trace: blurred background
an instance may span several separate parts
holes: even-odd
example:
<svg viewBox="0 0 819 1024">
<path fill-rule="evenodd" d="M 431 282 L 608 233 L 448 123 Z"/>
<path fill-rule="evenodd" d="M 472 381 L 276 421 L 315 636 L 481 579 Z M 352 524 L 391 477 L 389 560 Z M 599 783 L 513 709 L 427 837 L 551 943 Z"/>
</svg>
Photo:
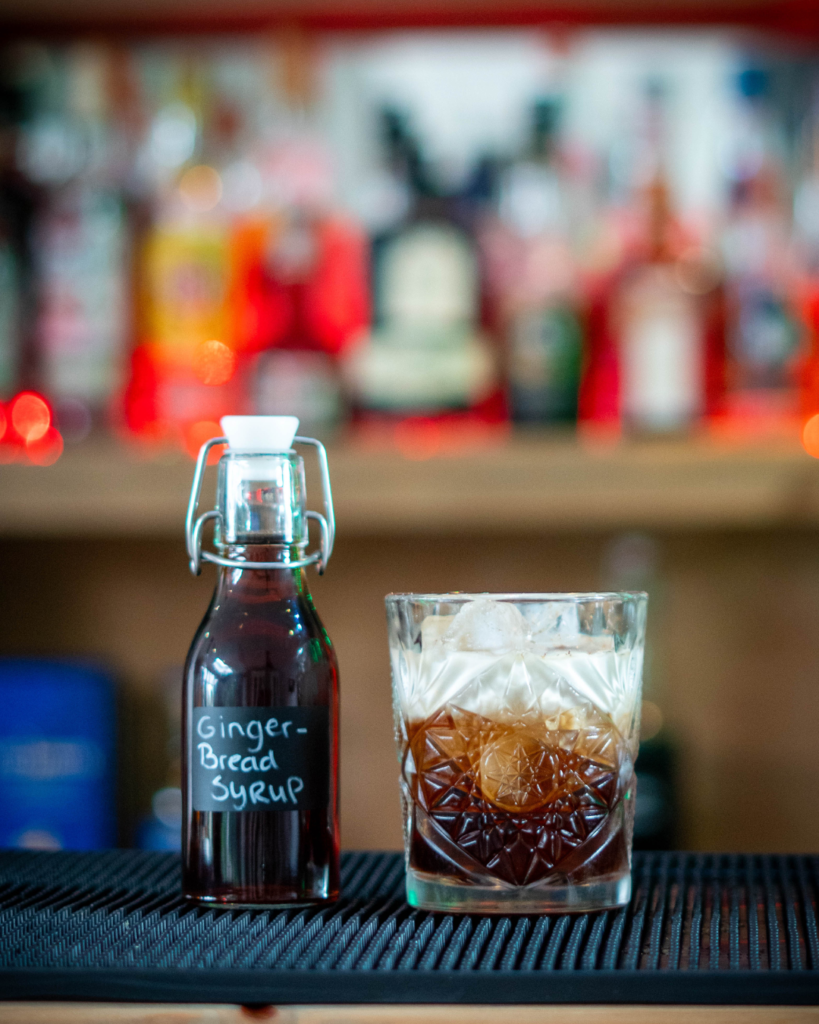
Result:
<svg viewBox="0 0 819 1024">
<path fill-rule="evenodd" d="M 194 580 L 187 570 L 182 531 L 195 454 L 226 413 L 289 413 L 328 445 L 339 522 L 336 554 L 312 592 L 339 654 L 342 683 L 342 835 L 347 848 L 398 848 L 400 831 L 383 598 L 388 591 L 646 589 L 651 593 L 636 842 L 648 848 L 803 851 L 819 848 L 819 544 L 819 34 L 807 5 L 745 0 L 727 4 L 606 2 L 502 9 L 490 0 L 382 10 L 318 0 L 302 8 L 148 3 L 0 3 L 0 395 L 0 845 L 34 848 L 178 847 L 180 666 L 215 584 L 211 568 Z"/>
</svg>

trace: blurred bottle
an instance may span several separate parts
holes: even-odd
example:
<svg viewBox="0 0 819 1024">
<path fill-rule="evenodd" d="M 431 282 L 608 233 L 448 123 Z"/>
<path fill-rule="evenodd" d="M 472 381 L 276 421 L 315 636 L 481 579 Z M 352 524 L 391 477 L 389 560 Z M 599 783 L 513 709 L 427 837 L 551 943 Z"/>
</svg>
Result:
<svg viewBox="0 0 819 1024">
<path fill-rule="evenodd" d="M 21 308 L 22 264 L 20 248 L 23 241 L 16 222 L 17 206 L 13 155 L 17 138 L 18 125 L 22 115 L 19 90 L 8 68 L 0 79 L 0 396 L 7 397 L 16 385 L 22 344 L 22 312 Z"/>
<path fill-rule="evenodd" d="M 259 338 L 260 353 L 253 367 L 252 409 L 259 414 L 297 416 L 309 431 L 324 437 L 338 426 L 344 415 L 340 378 L 339 361 L 369 323 L 369 306 L 366 241 L 359 227 L 334 211 L 327 197 L 301 196 L 281 208 L 266 234 L 255 264 L 250 260 L 246 296 L 255 296 L 256 306 L 266 312 L 256 323 L 264 326 Z M 325 153 L 317 149 L 327 179 L 330 175 Z"/>
<path fill-rule="evenodd" d="M 625 426 L 646 433 L 690 430 L 705 410 L 705 321 L 700 295 L 715 284 L 697 264 L 697 258 L 674 215 L 665 166 L 665 90 L 660 84 L 650 83 L 645 91 L 643 150 L 637 163 L 637 196 L 642 222 L 642 233 L 613 293 L 609 313 L 617 340 L 620 365 L 620 407 Z"/>
<path fill-rule="evenodd" d="M 819 412 L 819 88 L 815 84 L 813 102 L 804 126 L 801 171 L 794 197 L 793 232 L 798 265 L 796 299 L 806 336 L 801 375 L 801 412 L 809 417 Z"/>
<path fill-rule="evenodd" d="M 494 422 L 504 417 L 499 393 L 496 354 L 488 337 L 481 331 L 481 279 L 479 255 L 461 195 L 436 187 L 402 115 L 388 110 L 381 115 L 388 164 L 398 189 L 406 195 L 406 208 L 399 221 L 373 240 L 372 274 L 375 326 L 346 362 L 347 377 L 361 419 L 377 422 L 384 417 Z"/>
<path fill-rule="evenodd" d="M 38 386 L 33 325 L 36 315 L 35 282 L 32 247 L 33 230 L 42 196 L 42 189 L 25 171 L 20 156 L 31 124 L 36 115 L 38 100 L 38 83 L 34 67 L 45 53 L 41 47 L 12 45 L 4 48 L 0 54 L 0 397 L 7 398 L 20 388 Z"/>
<path fill-rule="evenodd" d="M 798 380 L 803 351 L 800 327 L 792 296 L 794 268 L 791 256 L 789 213 L 787 209 L 784 145 L 770 91 L 769 75 L 758 67 L 748 67 L 737 78 L 736 108 L 729 162 L 730 211 L 723 235 L 728 313 L 726 415 L 748 426 L 788 426 L 798 411 Z"/>
<path fill-rule="evenodd" d="M 281 32 L 277 42 L 277 76 L 273 85 L 281 104 L 275 129 L 259 151 L 267 195 L 274 198 L 266 223 L 255 222 L 255 241 L 245 248 L 240 281 L 237 277 L 236 297 L 248 312 L 239 319 L 256 325 L 256 338 L 251 347 L 260 353 L 253 370 L 252 409 L 259 414 L 296 415 L 306 430 L 325 437 L 337 427 L 344 415 L 338 361 L 369 322 L 368 253 L 366 239 L 361 227 L 335 209 L 334 168 L 322 127 L 313 39 L 299 31 Z"/>
<path fill-rule="evenodd" d="M 126 417 L 132 429 L 146 437 L 158 440 L 184 437 L 191 452 L 201 439 L 196 432 L 199 424 L 216 424 L 225 410 L 241 406 L 243 395 L 236 379 L 236 358 L 228 336 L 227 297 L 229 250 L 227 235 L 218 226 L 174 223 L 163 217 L 149 229 L 142 254 L 142 288 L 141 347 L 133 354 L 130 384 L 126 393 Z"/>
<path fill-rule="evenodd" d="M 502 279 L 510 407 L 513 420 L 525 423 L 573 422 L 577 416 L 578 392 L 583 355 L 583 326 L 580 311 L 579 283 L 572 235 L 574 198 L 559 147 L 559 104 L 554 98 L 537 101 L 532 112 L 532 132 L 528 152 L 502 174 L 499 192 L 499 220 L 509 237 L 495 240 L 494 264 L 502 263 L 495 276 Z"/>
<path fill-rule="evenodd" d="M 152 191 L 151 219 L 143 235 L 138 266 L 138 349 L 133 353 L 130 378 L 125 397 L 125 419 L 131 430 L 147 439 L 179 441 L 193 454 L 207 436 L 218 433 L 218 419 L 227 412 L 243 408 L 246 401 L 245 379 L 237 358 L 231 303 L 231 223 L 229 213 L 222 204 L 223 182 L 213 163 L 213 143 L 204 130 L 214 124 L 212 107 L 214 100 L 204 67 L 178 56 L 166 80 L 161 100 L 151 118 L 142 156 L 143 173 Z"/>
<path fill-rule="evenodd" d="M 34 256 L 38 282 L 39 311 L 37 329 L 42 387 L 58 409 L 77 402 L 95 419 L 105 420 L 110 400 L 121 388 L 128 335 L 128 246 L 125 214 L 119 196 L 81 183 L 51 195 L 39 215 L 34 238 Z"/>
<path fill-rule="evenodd" d="M 54 403 L 59 420 L 65 406 L 69 436 L 77 420 L 86 429 L 92 417 L 105 421 L 111 399 L 121 386 L 130 317 L 127 224 L 121 196 L 123 165 L 122 131 L 110 108 L 110 78 L 114 57 L 108 47 L 75 43 L 57 54 L 35 56 L 32 76 L 41 80 L 35 109 L 21 136 L 17 157 L 22 172 L 40 191 L 40 200 L 31 228 L 32 265 L 36 281 L 37 312 L 34 321 L 36 381 Z"/>
<path fill-rule="evenodd" d="M 667 722 L 663 645 L 650 642 L 652 637 L 663 637 L 665 621 L 664 581 L 661 569 L 661 553 L 656 540 L 646 534 L 630 533 L 615 537 L 604 549 L 602 572 L 602 587 L 613 590 L 646 591 L 650 594 L 649 637 L 643 669 L 643 693 L 639 755 L 636 767 L 638 777 L 634 829 L 634 844 L 637 849 L 675 849 L 679 841 L 677 768 L 679 761 L 679 746 Z"/>
<path fill-rule="evenodd" d="M 23 333 L 22 314 L 23 263 L 20 244 L 22 240 L 17 236 L 13 207 L 15 198 L 11 190 L 6 188 L 0 171 L 0 396 L 9 397 L 16 387 L 20 365 Z"/>
<path fill-rule="evenodd" d="M 33 849 L 100 849 L 115 845 L 116 821 L 114 801 L 116 767 L 114 757 L 116 726 L 113 686 L 109 678 L 99 670 L 79 664 L 25 659 L 0 659 L 0 701 L 4 710 L 0 720 L 0 846 Z"/>
</svg>

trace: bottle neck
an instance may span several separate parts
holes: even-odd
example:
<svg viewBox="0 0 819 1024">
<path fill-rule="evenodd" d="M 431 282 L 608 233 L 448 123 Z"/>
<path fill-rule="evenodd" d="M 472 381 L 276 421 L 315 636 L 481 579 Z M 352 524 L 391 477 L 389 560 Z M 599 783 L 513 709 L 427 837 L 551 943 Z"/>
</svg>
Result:
<svg viewBox="0 0 819 1024">
<path fill-rule="evenodd" d="M 222 550 L 236 546 L 263 546 L 274 541 L 285 549 L 289 545 L 305 545 L 308 539 L 306 520 L 304 470 L 303 460 L 294 453 L 259 454 L 228 451 L 219 461 L 216 507 L 219 513 L 215 533 L 215 544 Z M 287 561 L 286 555 L 269 560 Z"/>
<path fill-rule="evenodd" d="M 648 224 L 646 241 L 647 257 L 650 263 L 667 263 L 673 261 L 674 255 L 671 235 L 673 223 L 671 200 L 667 184 L 662 174 L 658 174 L 649 186 L 646 195 Z"/>
<path fill-rule="evenodd" d="M 261 569 L 250 566 L 246 568 L 219 567 L 217 587 L 217 597 L 223 597 L 243 595 L 261 600 L 282 600 L 298 596 L 310 598 L 309 586 L 304 568 L 289 565 L 303 558 L 303 550 L 295 545 L 265 544 L 229 545 L 222 549 L 225 557 L 238 561 L 245 561 L 249 563 L 270 562 L 279 563 L 281 567 Z"/>
</svg>

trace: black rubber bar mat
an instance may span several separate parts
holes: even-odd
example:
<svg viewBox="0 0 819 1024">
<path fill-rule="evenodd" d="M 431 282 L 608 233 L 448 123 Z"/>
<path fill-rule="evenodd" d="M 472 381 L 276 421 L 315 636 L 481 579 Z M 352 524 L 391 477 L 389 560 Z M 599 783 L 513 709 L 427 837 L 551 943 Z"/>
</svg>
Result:
<svg viewBox="0 0 819 1024">
<path fill-rule="evenodd" d="M 279 910 L 204 909 L 180 897 L 178 859 L 174 855 L 119 851 L 100 853 L 30 853 L 0 852 L 0 997 L 7 999 L 55 999 L 265 1003 L 639 1003 L 810 1004 L 819 1002 L 819 936 L 817 932 L 818 857 L 682 854 L 635 854 L 633 902 L 623 910 L 564 916 L 472 916 L 412 910 L 403 899 L 403 861 L 397 853 L 347 853 L 343 858 L 343 898 L 332 907 Z"/>
</svg>

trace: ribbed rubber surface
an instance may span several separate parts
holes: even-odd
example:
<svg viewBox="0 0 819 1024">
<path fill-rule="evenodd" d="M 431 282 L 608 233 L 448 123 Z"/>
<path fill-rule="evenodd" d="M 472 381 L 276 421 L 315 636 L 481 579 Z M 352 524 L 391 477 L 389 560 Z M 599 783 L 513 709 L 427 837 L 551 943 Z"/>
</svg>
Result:
<svg viewBox="0 0 819 1024">
<path fill-rule="evenodd" d="M 179 895 L 179 862 L 174 855 L 113 851 L 100 854 L 0 852 L 0 996 L 7 998 L 129 998 L 190 1001 L 286 1002 L 612 1002 L 811 1003 L 819 1001 L 819 937 L 817 930 L 819 858 L 673 854 L 635 854 L 633 903 L 620 911 L 586 915 L 497 917 L 441 914 L 412 910 L 403 899 L 403 862 L 397 854 L 350 853 L 343 857 L 343 898 L 332 907 L 266 911 L 202 909 Z"/>
</svg>

